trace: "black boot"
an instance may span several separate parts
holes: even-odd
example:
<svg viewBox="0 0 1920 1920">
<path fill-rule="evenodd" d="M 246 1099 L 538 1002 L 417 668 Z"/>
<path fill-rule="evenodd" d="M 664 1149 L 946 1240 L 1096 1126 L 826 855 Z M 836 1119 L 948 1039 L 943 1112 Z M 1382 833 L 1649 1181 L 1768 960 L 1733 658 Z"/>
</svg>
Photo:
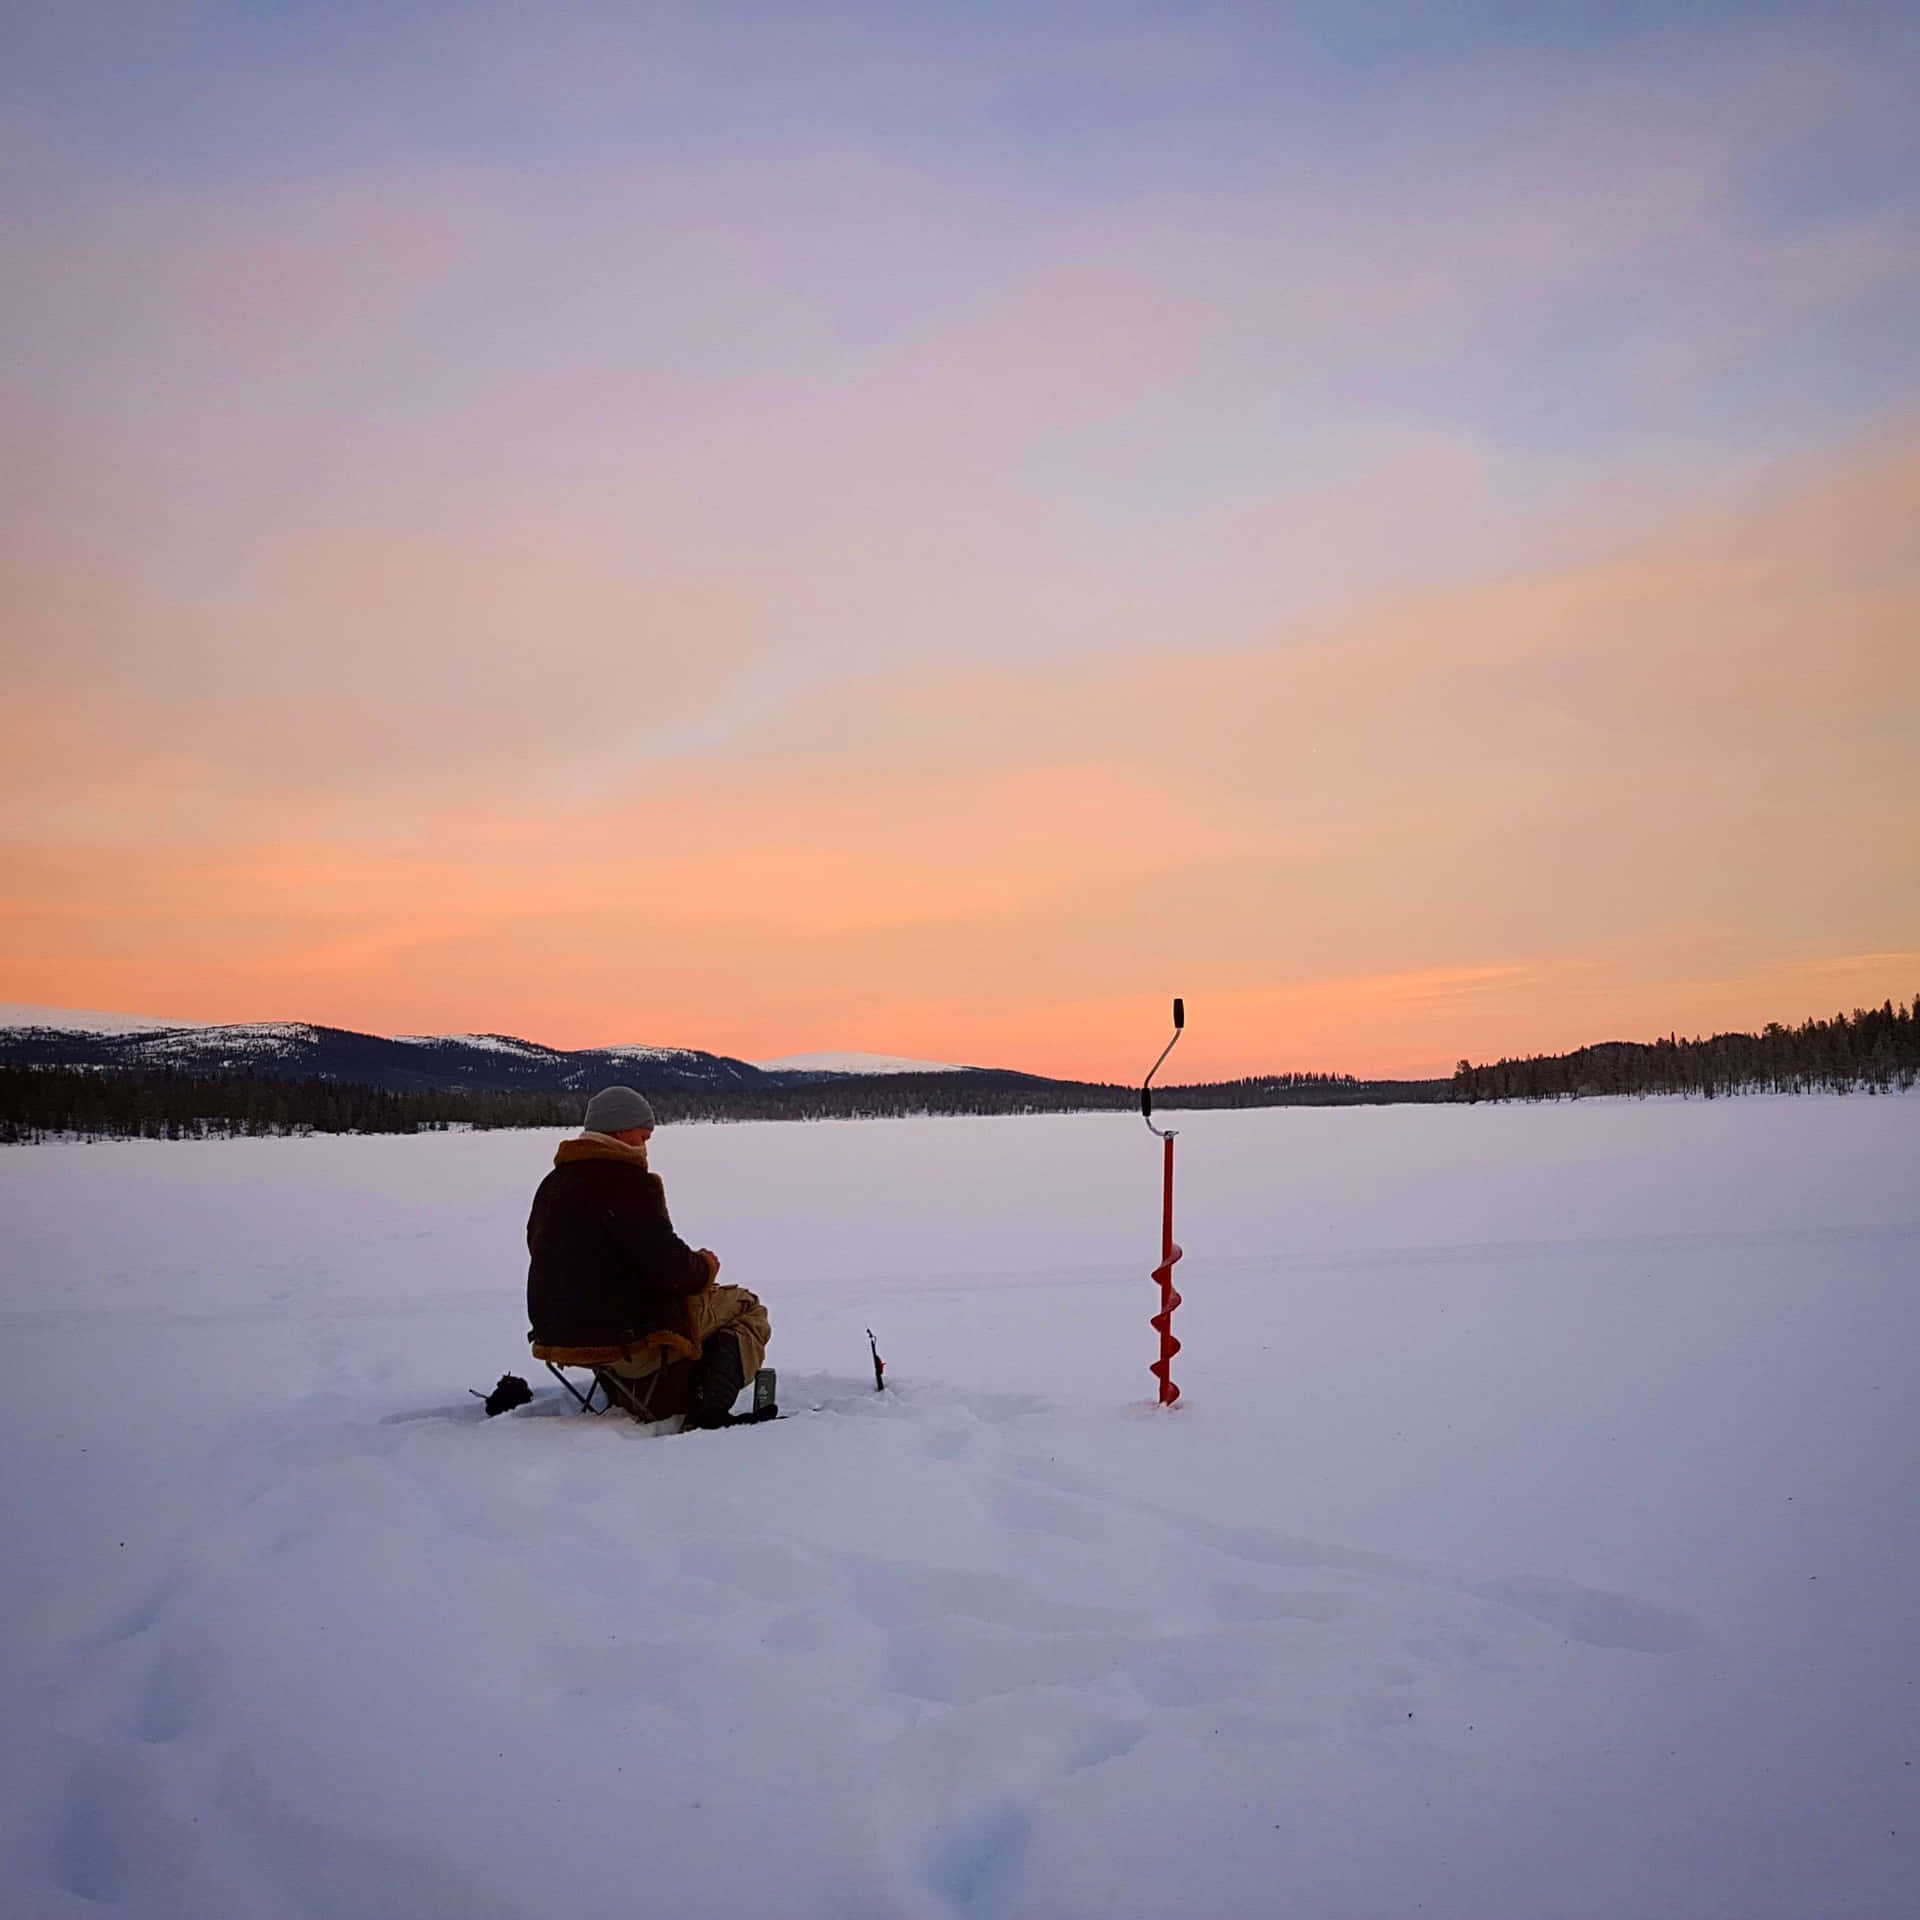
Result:
<svg viewBox="0 0 1920 1920">
<path fill-rule="evenodd" d="M 691 1374 L 691 1405 L 685 1420 L 685 1430 L 720 1428 L 730 1423 L 730 1409 L 745 1383 L 743 1358 L 737 1334 L 724 1329 L 708 1338 Z"/>
</svg>

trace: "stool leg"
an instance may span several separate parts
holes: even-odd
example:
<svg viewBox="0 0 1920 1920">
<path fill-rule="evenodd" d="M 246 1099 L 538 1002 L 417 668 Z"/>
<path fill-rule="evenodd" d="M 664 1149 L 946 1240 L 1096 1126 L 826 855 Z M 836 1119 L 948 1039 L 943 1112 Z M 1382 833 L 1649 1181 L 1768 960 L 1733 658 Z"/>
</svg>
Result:
<svg viewBox="0 0 1920 1920">
<path fill-rule="evenodd" d="M 650 1422 L 654 1417 L 652 1410 L 653 1394 L 661 1376 L 660 1370 L 644 1378 L 644 1392 L 640 1382 L 596 1368 L 596 1379 L 607 1396 L 610 1410 L 616 1400 L 639 1422 Z"/>
<path fill-rule="evenodd" d="M 584 1396 L 560 1367 L 549 1361 L 545 1363 L 548 1369 L 584 1412 L 592 1414 L 598 1411 L 592 1404 L 592 1388 Z"/>
</svg>

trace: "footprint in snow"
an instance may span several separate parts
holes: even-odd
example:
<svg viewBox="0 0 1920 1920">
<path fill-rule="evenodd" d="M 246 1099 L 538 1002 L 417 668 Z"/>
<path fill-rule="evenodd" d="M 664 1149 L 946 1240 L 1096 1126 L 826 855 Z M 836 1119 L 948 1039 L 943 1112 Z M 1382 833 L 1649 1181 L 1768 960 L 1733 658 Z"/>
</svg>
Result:
<svg viewBox="0 0 1920 1920">
<path fill-rule="evenodd" d="M 169 1647 L 155 1660 L 134 1718 L 134 1729 L 140 1740 L 152 1745 L 168 1744 L 183 1737 L 197 1722 L 218 1667 L 211 1651 Z"/>
<path fill-rule="evenodd" d="M 1003 1801 L 983 1807 L 955 1821 L 935 1836 L 929 1850 L 925 1875 L 928 1886 L 960 1914 L 989 1915 L 1008 1908 L 1025 1872 L 1034 1830 L 1031 1815 L 1019 1805 Z"/>
<path fill-rule="evenodd" d="M 1121 1764 L 1150 1733 L 1146 1722 L 1089 1710 L 1052 1692 L 1044 1703 L 1005 1694 L 955 1709 L 903 1732 L 881 1755 L 870 1808 L 877 1851 L 901 1880 L 898 1912 L 926 1913 L 929 1894 L 938 1912 L 981 1917 L 1033 1909 L 1036 1842 L 1063 1788 L 1102 1766 Z"/>
<path fill-rule="evenodd" d="M 76 1760 L 45 1833 L 46 1870 L 58 1888 L 85 1901 L 112 1905 L 154 1883 L 178 1885 L 187 1873 L 194 1839 L 171 1814 L 147 1763 L 129 1754 L 86 1748 Z"/>
<path fill-rule="evenodd" d="M 137 1638 L 151 1630 L 172 1607 L 180 1592 L 180 1582 L 169 1575 L 153 1584 L 131 1603 L 109 1618 L 93 1633 L 82 1636 L 81 1645 L 97 1650 Z"/>
</svg>

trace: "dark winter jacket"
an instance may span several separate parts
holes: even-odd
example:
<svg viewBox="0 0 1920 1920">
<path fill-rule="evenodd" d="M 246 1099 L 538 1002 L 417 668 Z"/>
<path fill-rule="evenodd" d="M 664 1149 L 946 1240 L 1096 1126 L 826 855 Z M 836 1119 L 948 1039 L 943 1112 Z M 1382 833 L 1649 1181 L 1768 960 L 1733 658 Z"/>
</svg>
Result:
<svg viewBox="0 0 1920 1920">
<path fill-rule="evenodd" d="M 619 1345 L 660 1329 L 682 1330 L 685 1298 L 706 1288 L 712 1276 L 708 1263 L 673 1232 L 660 1179 L 648 1170 L 644 1151 L 604 1136 L 589 1135 L 561 1143 L 553 1169 L 537 1189 L 527 1227 L 529 1253 L 528 1308 L 532 1339 L 540 1345 Z"/>
</svg>

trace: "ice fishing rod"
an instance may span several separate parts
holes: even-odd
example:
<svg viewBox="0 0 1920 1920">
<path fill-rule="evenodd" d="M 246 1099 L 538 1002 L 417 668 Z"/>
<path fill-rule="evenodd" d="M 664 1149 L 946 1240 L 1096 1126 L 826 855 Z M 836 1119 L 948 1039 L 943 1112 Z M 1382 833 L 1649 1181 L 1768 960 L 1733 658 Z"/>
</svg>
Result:
<svg viewBox="0 0 1920 1920">
<path fill-rule="evenodd" d="M 1183 998 L 1173 998 L 1173 1035 L 1146 1075 L 1141 1088 L 1141 1114 L 1150 1131 L 1164 1142 L 1161 1262 L 1151 1275 L 1161 1288 L 1161 1309 L 1149 1321 L 1160 1337 L 1159 1357 L 1149 1366 L 1159 1383 L 1159 1405 L 1172 1406 L 1179 1397 L 1179 1387 L 1171 1380 L 1171 1361 L 1182 1345 L 1172 1333 L 1171 1318 L 1182 1299 L 1172 1286 L 1172 1268 L 1184 1255 L 1173 1239 L 1174 1195 L 1174 1141 L 1178 1130 L 1158 1128 L 1153 1121 L 1151 1081 L 1182 1035 L 1185 1019 Z"/>
</svg>

